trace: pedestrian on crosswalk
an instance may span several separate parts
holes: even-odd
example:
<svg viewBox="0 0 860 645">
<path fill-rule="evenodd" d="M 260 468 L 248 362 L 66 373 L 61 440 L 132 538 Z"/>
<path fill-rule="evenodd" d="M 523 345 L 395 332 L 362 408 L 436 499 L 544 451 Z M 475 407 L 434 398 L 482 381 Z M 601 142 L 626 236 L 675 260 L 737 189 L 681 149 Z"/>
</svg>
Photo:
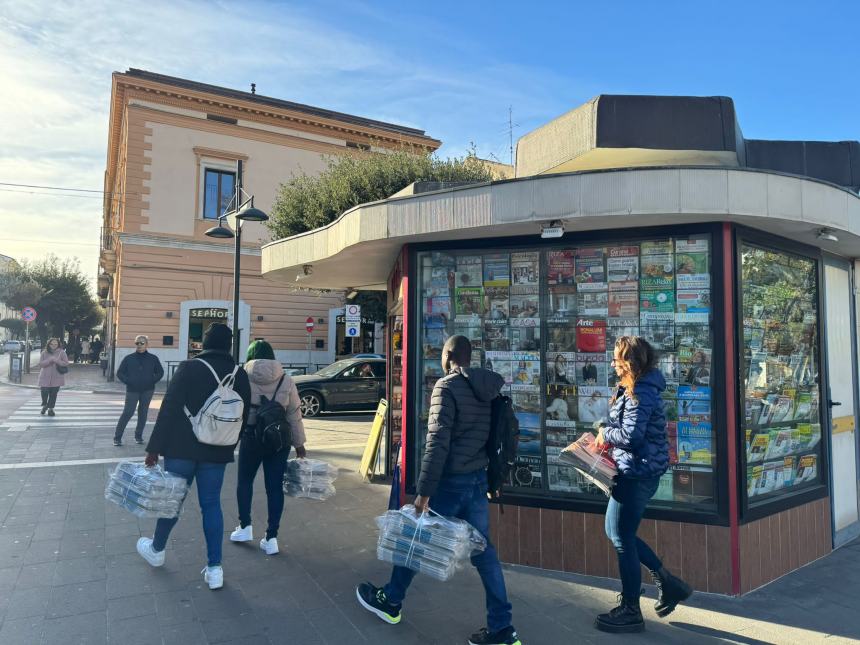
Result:
<svg viewBox="0 0 860 645">
<path fill-rule="evenodd" d="M 126 385 L 126 392 L 124 408 L 117 425 L 114 438 L 114 446 L 121 446 L 123 434 L 128 423 L 137 408 L 137 421 L 135 433 L 135 443 L 143 444 L 143 433 L 147 421 L 149 406 L 154 392 L 154 388 L 164 375 L 164 370 L 157 356 L 148 352 L 148 337 L 144 335 L 138 335 L 135 339 L 135 352 L 126 356 L 122 361 L 116 375 L 118 380 Z"/>
<path fill-rule="evenodd" d="M 41 415 L 55 416 L 54 409 L 60 387 L 65 386 L 65 379 L 64 374 L 68 372 L 69 359 L 64 350 L 60 348 L 60 344 L 58 338 L 50 338 L 40 356 L 40 372 L 38 382 L 41 392 L 41 398 L 42 404 Z"/>
<path fill-rule="evenodd" d="M 203 572 L 205 581 L 211 590 L 223 587 L 223 570 L 221 565 L 224 524 L 220 498 L 226 465 L 234 460 L 235 445 L 212 445 L 199 442 L 195 436 L 188 414 L 195 416 L 219 384 L 213 376 L 212 369 L 220 381 L 233 372 L 236 366 L 231 354 L 232 332 L 225 324 L 212 324 L 204 335 L 202 352 L 194 359 L 182 362 L 171 379 L 146 449 L 146 465 L 153 468 L 158 462 L 159 455 L 164 456 L 164 470 L 187 479 L 189 485 L 196 479 L 208 560 Z M 153 538 L 139 538 L 136 551 L 151 565 L 156 567 L 164 565 L 166 541 L 179 518 L 157 520 Z M 243 424 L 247 422 L 251 393 L 247 374 L 240 366 L 236 371 L 232 388 L 244 402 Z"/>
</svg>

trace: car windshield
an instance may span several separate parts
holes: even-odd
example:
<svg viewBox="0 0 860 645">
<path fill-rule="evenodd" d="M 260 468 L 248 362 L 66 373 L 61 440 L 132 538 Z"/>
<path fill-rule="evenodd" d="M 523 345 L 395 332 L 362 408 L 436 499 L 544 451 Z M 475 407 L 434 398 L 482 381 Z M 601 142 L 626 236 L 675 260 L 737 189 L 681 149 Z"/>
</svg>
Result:
<svg viewBox="0 0 860 645">
<path fill-rule="evenodd" d="M 346 359 L 344 360 L 338 361 L 316 372 L 316 375 L 326 378 L 330 378 L 338 374 L 354 363 L 354 359 Z"/>
</svg>

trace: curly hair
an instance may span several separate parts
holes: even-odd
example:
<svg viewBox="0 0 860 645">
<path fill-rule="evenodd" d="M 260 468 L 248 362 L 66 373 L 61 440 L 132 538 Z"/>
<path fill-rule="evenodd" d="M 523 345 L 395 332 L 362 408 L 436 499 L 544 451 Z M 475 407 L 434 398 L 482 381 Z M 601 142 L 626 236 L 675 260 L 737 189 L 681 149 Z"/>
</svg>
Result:
<svg viewBox="0 0 860 645">
<path fill-rule="evenodd" d="M 616 340 L 615 347 L 626 372 L 621 378 L 619 383 L 624 389 L 628 396 L 632 397 L 636 381 L 647 372 L 656 367 L 658 359 L 657 354 L 651 345 L 644 338 L 637 336 L 622 336 Z"/>
</svg>

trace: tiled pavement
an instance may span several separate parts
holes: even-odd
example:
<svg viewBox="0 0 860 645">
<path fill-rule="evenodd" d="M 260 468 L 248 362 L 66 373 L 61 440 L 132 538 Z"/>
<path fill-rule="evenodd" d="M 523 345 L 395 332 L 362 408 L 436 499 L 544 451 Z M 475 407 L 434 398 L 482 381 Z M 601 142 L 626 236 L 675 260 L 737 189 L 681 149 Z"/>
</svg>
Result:
<svg viewBox="0 0 860 645">
<path fill-rule="evenodd" d="M 375 516 L 385 509 L 388 487 L 363 483 L 354 473 L 371 418 L 339 416 L 309 422 L 309 451 L 339 465 L 338 495 L 325 502 L 288 499 L 282 530 L 283 553 L 266 558 L 255 545 L 224 544 L 225 588 L 211 593 L 201 580 L 204 550 L 195 495 L 191 495 L 170 541 L 165 567 L 153 570 L 135 554 L 136 537 L 151 534 L 154 521 L 138 519 L 103 501 L 103 487 L 111 463 L 55 467 L 38 462 L 81 458 L 88 449 L 91 455 L 111 454 L 110 428 L 94 428 L 91 435 L 77 428 L 52 427 L 24 432 L 7 444 L 0 429 L 0 645 L 48 643 L 196 644 L 200 643 L 287 644 L 449 644 L 465 642 L 465 636 L 483 623 L 483 595 L 477 575 L 468 569 L 446 584 L 418 577 L 404 607 L 404 620 L 399 626 L 387 626 L 363 611 L 354 601 L 354 584 L 365 579 L 383 581 L 388 567 L 375 560 Z M 647 607 L 648 632 L 624 639 L 648 643 L 773 643 L 858 642 L 860 621 L 856 611 L 860 588 L 860 544 L 856 543 L 741 600 L 699 595 L 665 621 L 658 621 Z M 622 639 L 595 632 L 591 626 L 593 615 L 613 601 L 615 582 L 577 576 L 549 574 L 521 567 L 507 567 L 506 573 L 517 624 L 525 644 L 616 643 Z M 226 533 L 235 525 L 235 467 L 229 467 L 223 494 Z M 259 480 L 254 505 L 256 528 L 263 529 L 265 499 Z M 11 402 L 0 387 L 0 420 L 20 399 Z M 57 446 L 45 454 L 30 452 L 34 443 Z M 138 446 L 128 446 L 121 453 L 141 455 Z M 22 455 L 19 441 L 34 438 Z"/>
</svg>

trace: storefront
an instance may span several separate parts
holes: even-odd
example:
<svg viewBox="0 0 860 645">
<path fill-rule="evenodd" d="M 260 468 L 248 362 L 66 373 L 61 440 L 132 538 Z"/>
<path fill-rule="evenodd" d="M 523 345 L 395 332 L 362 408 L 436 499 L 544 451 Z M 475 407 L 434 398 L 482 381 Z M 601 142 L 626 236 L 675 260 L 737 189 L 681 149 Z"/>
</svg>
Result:
<svg viewBox="0 0 860 645">
<path fill-rule="evenodd" d="M 441 374 L 441 347 L 448 335 L 461 334 L 473 340 L 473 363 L 503 374 L 521 425 L 520 451 L 502 515 L 494 506 L 493 535 L 504 562 L 602 576 L 617 576 L 615 557 L 602 529 L 606 497 L 557 460 L 560 450 L 605 417 L 615 378 L 608 364 L 615 339 L 622 335 L 643 335 L 657 348 L 668 387 L 664 394 L 672 462 L 647 513 L 641 533 L 696 589 L 727 594 L 746 593 L 825 554 L 858 534 L 857 349 L 853 258 L 860 257 L 860 199 L 853 188 L 759 168 L 719 167 L 616 168 L 551 174 L 398 198 L 349 210 L 334 225 L 311 234 L 329 238 L 297 254 L 295 237 L 264 247 L 263 260 L 274 278 L 293 269 L 277 263 L 287 245 L 296 265 L 312 264 L 320 286 L 336 285 L 339 272 L 388 290 L 390 383 L 390 440 L 400 446 L 406 493 L 413 491 L 424 443 L 430 391 Z M 386 275 L 357 260 L 368 252 L 389 258 Z M 546 238 L 541 229 L 552 223 L 566 229 L 562 237 Z"/>
</svg>

